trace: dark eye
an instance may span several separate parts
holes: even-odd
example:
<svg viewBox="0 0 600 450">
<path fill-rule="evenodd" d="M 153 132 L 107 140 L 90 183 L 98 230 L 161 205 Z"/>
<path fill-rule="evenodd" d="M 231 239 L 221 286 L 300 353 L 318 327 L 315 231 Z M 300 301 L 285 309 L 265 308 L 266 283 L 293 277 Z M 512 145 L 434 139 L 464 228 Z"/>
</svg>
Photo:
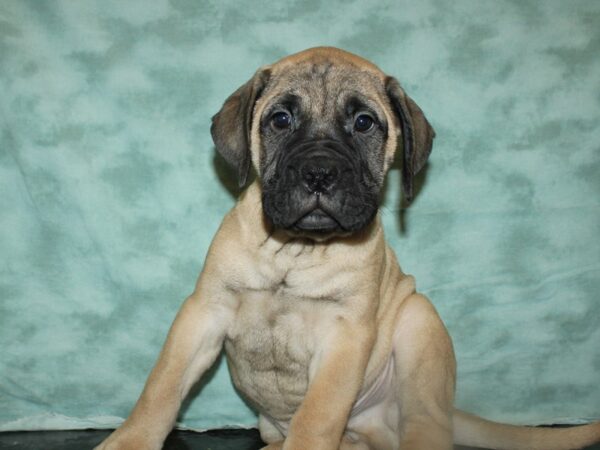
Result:
<svg viewBox="0 0 600 450">
<path fill-rule="evenodd" d="M 354 125 L 354 130 L 363 133 L 369 131 L 373 127 L 374 121 L 372 117 L 366 114 L 361 114 L 356 117 Z"/>
<path fill-rule="evenodd" d="M 278 129 L 288 129 L 291 125 L 291 118 L 290 114 L 280 111 L 282 112 L 277 112 L 273 114 L 271 118 L 271 122 L 274 127 Z"/>
</svg>

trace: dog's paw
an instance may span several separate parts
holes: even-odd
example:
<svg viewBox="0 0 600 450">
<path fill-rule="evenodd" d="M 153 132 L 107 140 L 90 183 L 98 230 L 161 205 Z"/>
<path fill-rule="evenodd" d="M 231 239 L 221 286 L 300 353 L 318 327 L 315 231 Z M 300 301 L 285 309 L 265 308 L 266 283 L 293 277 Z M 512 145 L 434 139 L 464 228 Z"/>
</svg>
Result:
<svg viewBox="0 0 600 450">
<path fill-rule="evenodd" d="M 281 442 L 273 443 L 272 443 L 262 448 L 261 450 L 281 450 L 283 447 L 283 441 L 279 441 Z"/>
<path fill-rule="evenodd" d="M 154 442 L 143 433 L 123 428 L 119 428 L 92 450 L 161 450 L 162 446 L 161 442 L 158 443 Z"/>
</svg>

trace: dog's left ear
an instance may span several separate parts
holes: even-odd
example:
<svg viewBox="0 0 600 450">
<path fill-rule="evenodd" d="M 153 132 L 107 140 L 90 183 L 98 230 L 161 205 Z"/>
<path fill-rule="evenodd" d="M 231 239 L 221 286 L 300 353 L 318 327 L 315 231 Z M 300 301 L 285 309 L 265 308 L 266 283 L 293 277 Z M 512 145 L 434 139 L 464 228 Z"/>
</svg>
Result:
<svg viewBox="0 0 600 450">
<path fill-rule="evenodd" d="M 270 72 L 268 68 L 263 68 L 258 70 L 252 78 L 229 96 L 218 113 L 212 117 L 211 133 L 216 149 L 223 157 L 237 171 L 239 187 L 243 187 L 246 183 L 251 163 L 250 146 L 250 138 L 254 106 L 269 80 Z"/>
<path fill-rule="evenodd" d="M 404 91 L 397 80 L 391 76 L 386 79 L 386 92 L 399 119 L 402 133 L 403 143 L 403 151 L 402 184 L 405 197 L 409 202 L 413 196 L 413 180 L 415 175 L 424 167 L 432 149 L 432 143 L 435 136 L 435 132 L 419 107 Z"/>
</svg>

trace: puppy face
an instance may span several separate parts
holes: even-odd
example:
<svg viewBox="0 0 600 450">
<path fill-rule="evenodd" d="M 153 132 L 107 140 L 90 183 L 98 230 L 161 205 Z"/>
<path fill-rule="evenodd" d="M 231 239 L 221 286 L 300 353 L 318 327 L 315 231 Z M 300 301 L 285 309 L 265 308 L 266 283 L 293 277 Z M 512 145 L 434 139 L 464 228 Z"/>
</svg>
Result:
<svg viewBox="0 0 600 450">
<path fill-rule="evenodd" d="M 282 70 L 267 87 L 255 113 L 257 145 L 252 149 L 263 189 L 263 210 L 274 226 L 300 233 L 346 233 L 362 229 L 372 220 L 377 211 L 383 178 L 386 142 L 395 147 L 395 127 L 383 101 L 383 86 L 375 76 L 356 67 L 329 64 L 320 61 L 303 63 L 299 66 Z M 388 159 L 394 152 L 388 151 Z"/>
<path fill-rule="evenodd" d="M 412 193 L 412 177 L 424 164 L 430 151 L 433 131 L 420 110 L 404 93 L 396 81 L 365 60 L 337 49 L 317 48 L 294 55 L 259 70 L 252 79 L 232 95 L 213 119 L 212 133 L 217 149 L 238 171 L 241 183 L 245 183 L 250 163 L 254 166 L 262 185 L 264 214 L 273 226 L 297 235 L 318 236 L 354 233 L 366 227 L 374 218 L 378 208 L 384 176 L 392 162 L 400 137 L 404 145 L 404 160 L 403 181 L 407 197 Z"/>
</svg>

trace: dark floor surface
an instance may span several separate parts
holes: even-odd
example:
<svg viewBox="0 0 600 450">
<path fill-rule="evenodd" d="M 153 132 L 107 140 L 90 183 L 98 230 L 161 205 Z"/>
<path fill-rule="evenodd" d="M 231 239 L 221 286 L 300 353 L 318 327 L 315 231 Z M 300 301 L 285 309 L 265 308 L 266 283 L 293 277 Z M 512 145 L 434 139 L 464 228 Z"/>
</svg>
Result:
<svg viewBox="0 0 600 450">
<path fill-rule="evenodd" d="M 83 430 L 79 431 L 46 431 L 24 432 L 8 432 L 0 433 L 0 449 L 47 450 L 90 450 L 110 434 L 110 430 Z M 264 446 L 261 441 L 257 430 L 230 429 L 232 430 L 218 430 L 201 433 L 186 431 L 176 431 L 172 432 L 165 443 L 164 450 L 257 450 Z"/>
<path fill-rule="evenodd" d="M 82 431 L 45 431 L 23 432 L 6 432 L 0 433 L 0 450 L 9 449 L 38 450 L 90 450 L 109 434 L 110 430 L 84 430 Z M 162 450 L 258 450 L 264 446 L 256 430 L 229 429 L 231 430 L 217 430 L 200 433 L 185 431 L 174 431 L 167 440 Z M 600 450 L 600 445 L 595 445 L 587 450 Z M 465 447 L 456 447 L 456 450 L 469 450 Z"/>
</svg>

